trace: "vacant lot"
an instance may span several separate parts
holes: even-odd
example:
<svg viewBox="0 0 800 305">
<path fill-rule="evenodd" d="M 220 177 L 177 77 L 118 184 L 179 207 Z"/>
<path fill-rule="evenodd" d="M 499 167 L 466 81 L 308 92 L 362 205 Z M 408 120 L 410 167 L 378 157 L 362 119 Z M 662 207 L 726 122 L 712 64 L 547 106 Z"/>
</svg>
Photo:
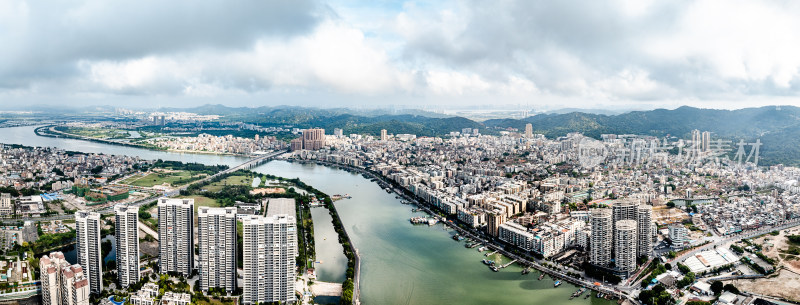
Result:
<svg viewBox="0 0 800 305">
<path fill-rule="evenodd" d="M 800 300 L 800 275 L 784 270 L 780 270 L 778 276 L 771 278 L 766 278 L 754 280 L 736 280 L 731 282 L 740 290 L 765 295 L 782 297 L 783 298 L 796 301 Z"/>
<path fill-rule="evenodd" d="M 800 234 L 800 230 L 796 227 L 788 230 L 783 230 L 777 235 L 766 234 L 754 240 L 754 243 L 762 245 L 764 254 L 769 257 L 776 260 L 778 264 L 796 273 L 800 273 L 800 244 L 791 242 L 788 238 L 788 235 L 796 235 Z"/>
<path fill-rule="evenodd" d="M 222 180 L 208 185 L 202 188 L 210 192 L 218 192 L 224 188 L 228 186 L 237 185 L 243 185 L 251 188 L 252 181 L 255 176 L 243 175 L 233 175 L 235 176 L 230 176 Z"/>
<path fill-rule="evenodd" d="M 193 172 L 185 171 L 172 171 L 170 172 L 166 172 L 152 173 L 148 174 L 143 177 L 139 176 L 135 176 L 121 181 L 121 183 L 135 186 L 146 187 L 152 187 L 156 185 L 161 185 L 165 183 L 171 186 L 178 186 L 186 184 L 193 181 L 201 179 L 207 175 L 205 174 L 197 174 Z"/>
</svg>

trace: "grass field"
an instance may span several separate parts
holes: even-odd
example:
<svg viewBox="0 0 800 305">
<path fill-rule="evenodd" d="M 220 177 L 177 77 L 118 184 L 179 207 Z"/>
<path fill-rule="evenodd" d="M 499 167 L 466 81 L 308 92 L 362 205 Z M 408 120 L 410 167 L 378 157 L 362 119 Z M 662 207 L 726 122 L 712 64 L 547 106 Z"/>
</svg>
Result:
<svg viewBox="0 0 800 305">
<path fill-rule="evenodd" d="M 172 186 L 179 186 L 202 178 L 206 176 L 205 174 L 195 174 L 194 172 L 186 171 L 175 171 L 177 172 L 161 173 L 151 173 L 143 177 L 135 176 L 121 181 L 121 183 L 135 186 L 146 187 L 152 187 L 156 185 L 160 185 L 166 183 L 170 184 Z"/>
<path fill-rule="evenodd" d="M 183 196 L 179 198 L 189 198 L 194 199 L 194 203 L 195 215 L 197 212 L 198 208 L 202 206 L 213 207 L 219 207 L 220 205 L 216 200 L 203 196 L 197 195 L 194 195 L 190 196 Z"/>
<path fill-rule="evenodd" d="M 254 177 L 256 176 L 234 175 L 235 176 L 230 176 L 222 180 L 208 185 L 203 188 L 210 192 L 218 192 L 227 186 L 236 185 L 242 185 L 250 187 Z"/>
</svg>

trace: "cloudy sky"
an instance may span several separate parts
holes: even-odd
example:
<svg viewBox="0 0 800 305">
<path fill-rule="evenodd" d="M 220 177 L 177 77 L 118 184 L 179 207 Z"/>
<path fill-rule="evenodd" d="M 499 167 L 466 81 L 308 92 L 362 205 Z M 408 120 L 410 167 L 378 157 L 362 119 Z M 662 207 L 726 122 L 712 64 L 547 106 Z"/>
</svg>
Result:
<svg viewBox="0 0 800 305">
<path fill-rule="evenodd" d="M 346 0 L 328 1 L 133 0 L 41 1 L 0 0 L 0 102 L 2 106 L 31 104 L 149 106 L 187 106 L 214 103 L 244 106 L 268 105 L 456 107 L 471 105 L 514 105 L 537 109 L 570 107 L 643 109 L 684 105 L 720 108 L 736 108 L 773 104 L 800 105 L 800 1 L 707 0 L 687 1 L 612 0 L 506 1 L 356 1 Z"/>
</svg>

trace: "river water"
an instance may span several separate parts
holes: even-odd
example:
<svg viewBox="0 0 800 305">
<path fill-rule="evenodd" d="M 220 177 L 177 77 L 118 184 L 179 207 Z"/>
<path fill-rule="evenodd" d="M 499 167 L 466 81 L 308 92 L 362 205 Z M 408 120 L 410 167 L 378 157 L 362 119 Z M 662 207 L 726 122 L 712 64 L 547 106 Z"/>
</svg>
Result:
<svg viewBox="0 0 800 305">
<path fill-rule="evenodd" d="M 273 161 L 254 169 L 255 171 L 291 178 L 298 178 L 328 194 L 349 194 L 353 197 L 335 203 L 346 229 L 362 257 L 361 302 L 367 304 L 609 304 L 613 302 L 595 298 L 568 300 L 570 294 L 577 289 L 568 283 L 553 289 L 553 281 L 548 277 L 540 281 L 536 279 L 540 273 L 534 271 L 527 275 L 521 275 L 521 269 L 515 265 L 494 273 L 480 262 L 485 257 L 475 249 L 468 249 L 450 238 L 454 233 L 440 224 L 433 226 L 412 226 L 407 219 L 419 214 L 411 211 L 411 206 L 401 204 L 394 194 L 387 193 L 377 185 L 357 174 L 318 165 Z M 238 157 L 171 153 L 66 139 L 57 139 L 34 136 L 33 127 L 0 128 L 0 143 L 11 143 L 32 146 L 52 146 L 64 149 L 87 152 L 132 155 L 143 158 L 230 165 L 242 163 L 243 159 Z M 316 264 L 319 280 L 337 282 L 343 281 L 346 262 L 326 210 L 322 208 L 312 208 L 318 265 Z M 502 263 L 508 260 L 496 254 L 491 259 Z"/>
</svg>

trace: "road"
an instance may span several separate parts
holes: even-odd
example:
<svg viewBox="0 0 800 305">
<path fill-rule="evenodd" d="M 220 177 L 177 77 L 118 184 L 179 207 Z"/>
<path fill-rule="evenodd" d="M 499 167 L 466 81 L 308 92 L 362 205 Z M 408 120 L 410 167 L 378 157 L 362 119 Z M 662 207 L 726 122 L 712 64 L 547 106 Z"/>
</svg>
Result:
<svg viewBox="0 0 800 305">
<path fill-rule="evenodd" d="M 786 221 L 777 226 L 765 227 L 751 231 L 743 232 L 731 235 L 723 239 L 691 250 L 678 256 L 669 262 L 682 261 L 689 257 L 694 255 L 699 252 L 707 250 L 720 245 L 724 245 L 732 241 L 749 238 L 769 233 L 770 231 L 782 230 L 800 225 L 800 219 L 795 219 L 788 221 Z"/>
<path fill-rule="evenodd" d="M 246 169 L 250 169 L 257 166 L 262 164 L 282 154 L 286 153 L 286 151 L 275 151 L 250 160 L 244 163 L 239 165 L 217 173 L 213 175 L 193 182 L 183 186 L 178 189 L 182 191 L 187 189 L 191 185 L 204 183 L 213 179 L 220 176 L 234 172 L 240 170 Z"/>
<path fill-rule="evenodd" d="M 138 228 L 141 230 L 145 233 L 154 237 L 157 242 L 159 240 L 159 236 L 157 232 L 145 224 L 140 220 L 138 222 Z"/>
<path fill-rule="evenodd" d="M 191 185 L 206 182 L 216 177 L 244 169 L 249 169 L 257 166 L 285 153 L 287 151 L 276 151 L 251 159 L 244 163 L 220 172 L 200 180 L 195 181 L 183 186 L 178 190 L 186 190 Z M 70 214 L 59 214 L 61 215 L 56 215 L 41 217 L 15 218 L 6 220 L 0 220 L 0 222 L 7 221 L 11 221 L 15 222 L 22 221 L 44 221 L 61 220 L 74 219 L 74 215 Z M 152 202 L 157 199 L 157 196 L 152 196 L 147 198 L 136 201 L 126 205 L 137 207 Z M 113 214 L 113 206 L 110 206 L 93 211 L 103 214 Z M 157 238 L 157 234 L 153 235 Z"/>
</svg>

